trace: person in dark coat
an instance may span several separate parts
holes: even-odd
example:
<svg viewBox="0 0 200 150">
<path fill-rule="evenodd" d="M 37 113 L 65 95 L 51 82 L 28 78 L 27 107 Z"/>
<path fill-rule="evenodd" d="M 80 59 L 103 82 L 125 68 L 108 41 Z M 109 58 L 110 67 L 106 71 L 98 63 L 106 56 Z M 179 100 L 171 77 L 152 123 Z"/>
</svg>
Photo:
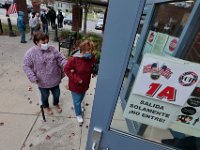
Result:
<svg viewBox="0 0 200 150">
<path fill-rule="evenodd" d="M 64 17 L 61 11 L 60 10 L 57 16 L 58 26 L 58 28 L 62 28 L 63 26 L 63 21 Z"/>
<path fill-rule="evenodd" d="M 48 11 L 47 15 L 50 20 L 52 29 L 55 29 L 55 26 L 56 14 L 55 10 L 52 8 Z"/>
<path fill-rule="evenodd" d="M 48 32 L 48 23 L 46 11 L 44 10 L 41 15 L 41 19 L 43 32 L 47 34 Z"/>
</svg>

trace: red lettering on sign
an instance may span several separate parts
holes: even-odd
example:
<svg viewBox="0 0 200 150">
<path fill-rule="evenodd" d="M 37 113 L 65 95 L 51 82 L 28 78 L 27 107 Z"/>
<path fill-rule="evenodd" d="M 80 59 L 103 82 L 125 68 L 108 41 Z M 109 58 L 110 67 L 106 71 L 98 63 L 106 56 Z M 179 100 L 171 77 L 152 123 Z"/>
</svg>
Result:
<svg viewBox="0 0 200 150">
<path fill-rule="evenodd" d="M 157 96 L 157 98 L 161 99 L 165 98 L 169 101 L 175 101 L 175 98 L 176 92 L 175 88 L 168 86 L 160 92 Z"/>
<path fill-rule="evenodd" d="M 147 97 L 148 96 L 153 97 L 157 91 L 158 91 L 161 86 L 161 84 L 157 83 L 151 83 L 149 87 L 151 88 L 146 92 Z"/>
<path fill-rule="evenodd" d="M 169 101 L 175 101 L 176 97 L 176 89 L 174 87 L 168 86 L 162 90 L 158 93 L 156 97 L 159 99 L 161 99 L 166 98 L 168 102 Z M 149 87 L 149 89 L 145 94 L 145 95 L 150 97 L 154 97 L 155 95 L 161 87 L 162 85 L 158 83 L 151 83 Z"/>
</svg>

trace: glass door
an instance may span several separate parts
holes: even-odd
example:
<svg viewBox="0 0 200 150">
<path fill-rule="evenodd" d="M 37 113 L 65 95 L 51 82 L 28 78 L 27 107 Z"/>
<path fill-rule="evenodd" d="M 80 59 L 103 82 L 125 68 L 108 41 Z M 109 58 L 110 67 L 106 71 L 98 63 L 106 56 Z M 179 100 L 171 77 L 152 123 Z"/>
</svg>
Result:
<svg viewBox="0 0 200 150">
<path fill-rule="evenodd" d="M 137 149 L 171 149 L 176 148 L 185 149 L 179 146 L 185 144 L 190 146 L 194 145 L 198 145 L 198 133 L 195 135 L 189 132 L 184 132 L 174 127 L 163 127 L 153 123 L 145 122 L 142 117 L 138 117 L 138 119 L 130 118 L 124 112 L 128 102 L 133 99 L 131 95 L 135 81 L 143 56 L 148 53 L 154 54 L 160 56 L 173 57 L 182 51 L 180 43 L 184 42 L 185 37 L 192 28 L 192 23 L 195 22 L 195 15 L 199 8 L 199 0 L 185 1 L 172 1 L 160 0 L 152 2 L 146 2 L 146 6 L 148 6 L 148 13 L 144 14 L 144 1 L 131 1 L 131 0 L 126 3 L 113 1 L 110 0 L 108 17 L 104 37 L 103 48 L 99 73 L 93 108 L 87 145 L 88 150 L 96 147 L 96 143 L 99 149 L 108 149 L 119 150 L 124 149 L 128 150 Z M 94 139 L 96 132 L 97 128 L 100 136 L 99 140 Z M 170 108 L 166 108 L 166 111 L 174 110 L 172 105 Z M 120 18 L 122 22 L 116 22 Z M 163 112 L 163 115 L 167 115 L 167 112 Z M 191 141 L 186 143 L 185 139 Z M 151 105 L 149 102 L 144 105 Z M 154 67 L 159 67 L 155 63 Z M 195 150 L 200 148 L 195 146 Z M 133 105 L 130 107 L 138 107 Z M 151 107 L 159 107 L 155 105 Z M 134 101 L 133 104 L 138 102 Z"/>
</svg>

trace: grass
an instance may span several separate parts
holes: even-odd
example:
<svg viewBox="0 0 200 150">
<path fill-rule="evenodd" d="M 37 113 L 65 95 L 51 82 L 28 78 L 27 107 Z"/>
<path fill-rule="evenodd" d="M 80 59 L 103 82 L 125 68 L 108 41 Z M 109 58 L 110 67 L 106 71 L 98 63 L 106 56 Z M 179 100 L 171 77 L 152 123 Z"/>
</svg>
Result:
<svg viewBox="0 0 200 150">
<path fill-rule="evenodd" d="M 0 35 L 9 35 L 9 26 L 6 24 L 2 24 L 3 33 L 0 32 Z M 16 34 L 17 36 L 21 35 L 19 33 L 19 31 L 16 25 L 12 25 L 12 29 L 15 35 Z M 26 33 L 30 32 L 29 28 L 27 26 Z"/>
</svg>

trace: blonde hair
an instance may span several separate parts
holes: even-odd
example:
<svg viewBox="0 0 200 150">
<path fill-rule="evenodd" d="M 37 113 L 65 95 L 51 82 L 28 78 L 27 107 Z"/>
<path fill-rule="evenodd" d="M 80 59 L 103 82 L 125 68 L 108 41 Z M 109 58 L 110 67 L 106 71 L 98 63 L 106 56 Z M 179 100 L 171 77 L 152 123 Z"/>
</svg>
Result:
<svg viewBox="0 0 200 150">
<path fill-rule="evenodd" d="M 85 46 L 88 45 L 90 47 L 91 51 L 93 51 L 95 47 L 95 45 L 93 41 L 91 40 L 85 40 L 81 42 L 79 46 L 81 53 L 83 51 Z"/>
</svg>

